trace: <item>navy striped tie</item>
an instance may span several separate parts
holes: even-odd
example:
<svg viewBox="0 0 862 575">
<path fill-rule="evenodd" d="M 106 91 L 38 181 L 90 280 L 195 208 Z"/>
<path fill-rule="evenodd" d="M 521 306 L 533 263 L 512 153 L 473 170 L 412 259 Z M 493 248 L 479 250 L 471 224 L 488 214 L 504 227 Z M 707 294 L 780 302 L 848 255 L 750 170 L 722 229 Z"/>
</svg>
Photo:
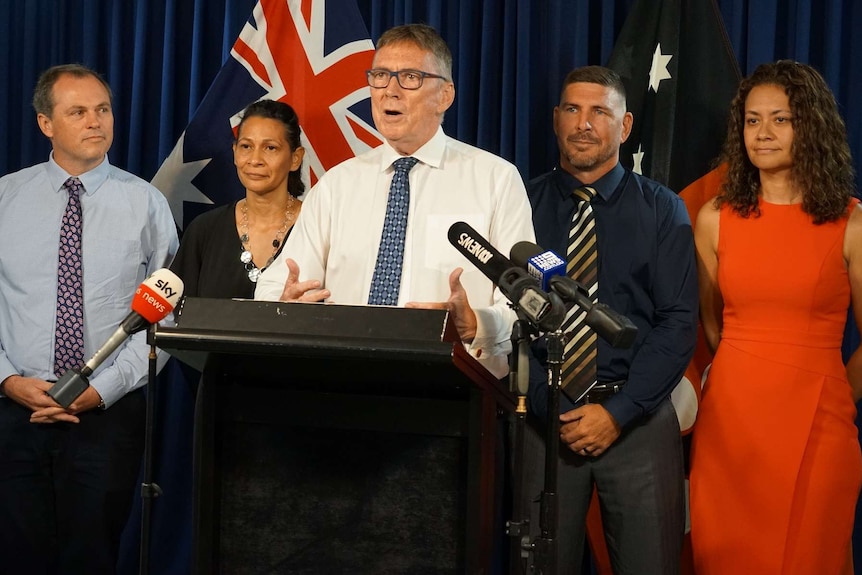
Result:
<svg viewBox="0 0 862 575">
<path fill-rule="evenodd" d="M 567 338 L 564 356 L 561 387 L 572 400 L 578 402 L 596 383 L 597 337 L 595 331 L 585 324 L 586 311 L 576 307 L 564 322 L 562 329 L 566 334 Z M 567 274 L 586 288 L 594 304 L 598 302 L 598 258 L 596 242 L 595 220 L 590 200 L 596 195 L 596 190 L 590 187 L 580 187 L 573 192 L 579 202 L 572 221 L 567 252 Z"/>
</svg>

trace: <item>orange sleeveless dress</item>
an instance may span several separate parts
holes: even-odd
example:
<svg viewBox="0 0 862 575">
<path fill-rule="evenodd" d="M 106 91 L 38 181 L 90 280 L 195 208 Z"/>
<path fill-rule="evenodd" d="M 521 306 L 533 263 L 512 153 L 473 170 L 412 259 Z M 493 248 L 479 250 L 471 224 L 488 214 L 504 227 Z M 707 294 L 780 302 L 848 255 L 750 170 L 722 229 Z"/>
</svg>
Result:
<svg viewBox="0 0 862 575">
<path fill-rule="evenodd" d="M 850 287 L 842 251 L 846 220 L 815 226 L 799 205 L 777 205 L 760 202 L 761 217 L 740 218 L 726 206 L 721 208 L 718 251 L 718 280 L 724 301 L 722 338 L 709 372 L 693 434 L 690 482 L 691 538 L 697 575 L 835 575 L 853 572 L 849 557 L 856 502 L 862 482 L 862 458 L 855 421 L 856 410 L 840 353 L 850 299 Z"/>
</svg>

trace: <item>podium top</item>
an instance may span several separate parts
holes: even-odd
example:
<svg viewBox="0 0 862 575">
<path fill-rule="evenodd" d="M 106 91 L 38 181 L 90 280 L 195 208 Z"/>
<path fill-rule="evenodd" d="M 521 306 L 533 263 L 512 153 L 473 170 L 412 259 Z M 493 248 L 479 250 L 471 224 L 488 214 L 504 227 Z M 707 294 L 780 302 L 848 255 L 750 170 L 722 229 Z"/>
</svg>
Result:
<svg viewBox="0 0 862 575">
<path fill-rule="evenodd" d="M 305 356 L 365 356 L 372 354 L 382 359 L 388 356 L 451 360 L 453 344 L 458 338 L 445 310 L 410 309 L 380 306 L 355 306 L 334 304 L 277 302 L 199 298 L 190 297 L 184 299 L 176 312 L 176 327 L 155 326 L 153 343 L 164 349 L 232 353 L 291 355 L 299 353 Z"/>
<path fill-rule="evenodd" d="M 199 370 L 214 369 L 220 373 L 255 380 L 262 386 L 266 380 L 282 386 L 288 381 L 293 389 L 322 389 L 369 393 L 379 392 L 406 395 L 464 396 L 472 386 L 482 389 L 508 409 L 514 409 L 514 399 L 487 370 L 471 357 L 461 344 L 447 311 L 388 307 L 197 298 L 184 298 L 177 310 L 175 327 L 153 326 L 149 341 Z"/>
</svg>

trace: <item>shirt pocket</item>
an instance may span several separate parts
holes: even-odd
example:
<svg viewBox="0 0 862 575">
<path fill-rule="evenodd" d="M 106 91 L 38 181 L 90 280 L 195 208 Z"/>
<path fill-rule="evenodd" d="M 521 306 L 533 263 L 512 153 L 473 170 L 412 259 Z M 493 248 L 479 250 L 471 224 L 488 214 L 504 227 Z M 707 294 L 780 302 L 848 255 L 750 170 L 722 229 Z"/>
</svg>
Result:
<svg viewBox="0 0 862 575">
<path fill-rule="evenodd" d="M 447 274 L 457 267 L 463 267 L 465 275 L 482 274 L 482 272 L 451 243 L 448 237 L 450 227 L 457 222 L 464 222 L 471 226 L 487 242 L 488 233 L 485 214 L 480 213 L 456 213 L 452 214 L 432 214 L 427 217 L 424 237 L 417 253 L 423 254 L 423 264 L 425 268 Z"/>
<path fill-rule="evenodd" d="M 146 263 L 143 258 L 140 241 L 113 237 L 100 236 L 92 239 L 84 246 L 84 281 L 97 309 L 112 310 L 119 308 L 125 310 L 129 307 L 135 290 L 146 274 Z"/>
</svg>

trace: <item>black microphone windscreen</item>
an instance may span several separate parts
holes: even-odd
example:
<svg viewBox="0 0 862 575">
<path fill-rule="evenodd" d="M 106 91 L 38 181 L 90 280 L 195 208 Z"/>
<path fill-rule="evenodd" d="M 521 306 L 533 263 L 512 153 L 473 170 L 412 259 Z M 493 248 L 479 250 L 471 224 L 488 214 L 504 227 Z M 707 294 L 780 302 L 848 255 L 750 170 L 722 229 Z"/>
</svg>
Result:
<svg viewBox="0 0 862 575">
<path fill-rule="evenodd" d="M 518 267 L 525 267 L 530 259 L 539 255 L 545 252 L 541 247 L 534 243 L 527 241 L 519 241 L 513 245 L 510 251 L 510 258 L 513 264 Z"/>
<path fill-rule="evenodd" d="M 448 238 L 451 244 L 469 260 L 478 269 L 495 284 L 499 283 L 500 279 L 507 270 L 514 267 L 512 263 L 466 222 L 456 222 L 448 229 Z"/>
</svg>

